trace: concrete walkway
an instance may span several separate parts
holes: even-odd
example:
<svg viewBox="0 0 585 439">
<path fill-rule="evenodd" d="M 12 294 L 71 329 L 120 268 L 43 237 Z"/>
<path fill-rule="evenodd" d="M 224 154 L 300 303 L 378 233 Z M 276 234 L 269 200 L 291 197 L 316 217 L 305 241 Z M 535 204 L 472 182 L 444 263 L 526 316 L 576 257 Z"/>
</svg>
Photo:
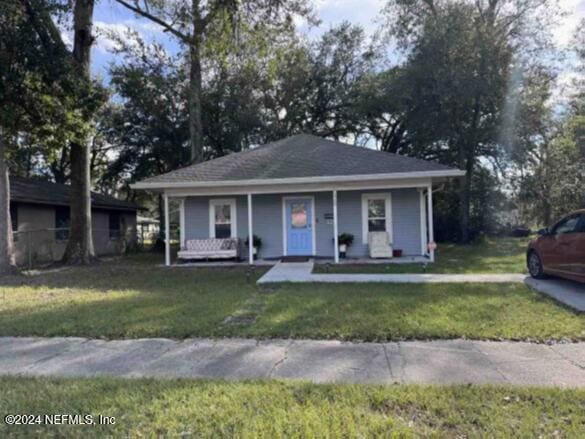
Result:
<svg viewBox="0 0 585 439">
<path fill-rule="evenodd" d="M 256 282 L 260 284 L 282 282 L 291 282 L 300 283 L 311 282 L 344 283 L 384 282 L 391 283 L 466 283 L 470 282 L 479 283 L 498 283 L 521 282 L 525 281 L 526 275 L 510 273 L 498 274 L 316 274 L 312 273 L 314 263 L 311 261 L 302 263 L 287 263 L 279 262 Z"/>
<path fill-rule="evenodd" d="M 337 274 L 312 274 L 314 263 L 310 261 L 302 263 L 278 263 L 256 282 L 260 284 L 265 284 L 283 282 L 304 283 L 309 282 L 342 283 L 363 283 L 374 282 L 397 283 L 510 283 L 524 282 L 531 288 L 550 297 L 579 312 L 585 312 L 585 284 L 578 283 L 556 278 L 544 280 L 537 280 L 523 274 L 508 273 L 498 274 Z"/>
<path fill-rule="evenodd" d="M 338 341 L 222 339 L 189 339 L 182 341 L 163 339 L 148 339 L 109 341 L 78 338 L 24 338 L 0 337 L 0 375 L 75 377 L 105 376 L 170 378 L 185 377 L 225 378 L 229 379 L 260 378 L 299 379 L 317 382 L 378 383 L 497 383 L 573 387 L 585 387 L 585 343 L 548 345 L 517 342 L 491 342 L 456 340 L 448 341 L 384 343 L 347 343 Z"/>
</svg>

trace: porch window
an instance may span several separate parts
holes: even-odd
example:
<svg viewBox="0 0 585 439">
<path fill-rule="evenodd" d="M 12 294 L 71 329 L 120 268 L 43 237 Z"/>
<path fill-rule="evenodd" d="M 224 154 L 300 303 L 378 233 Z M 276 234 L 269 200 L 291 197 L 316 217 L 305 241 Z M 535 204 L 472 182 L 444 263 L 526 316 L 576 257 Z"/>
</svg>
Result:
<svg viewBox="0 0 585 439">
<path fill-rule="evenodd" d="M 367 245 L 369 232 L 376 232 L 385 231 L 389 233 L 390 241 L 392 238 L 391 229 L 391 201 L 390 194 L 364 194 L 362 197 L 362 233 L 363 243 Z"/>
<path fill-rule="evenodd" d="M 210 237 L 220 239 L 233 237 L 237 237 L 236 216 L 236 204 L 235 199 L 214 199 L 210 201 L 209 211 L 210 213 Z"/>
<path fill-rule="evenodd" d="M 307 209 L 305 203 L 292 203 L 291 208 L 292 213 L 291 224 L 292 228 L 299 228 L 303 229 L 307 227 L 308 220 L 307 217 Z"/>
</svg>

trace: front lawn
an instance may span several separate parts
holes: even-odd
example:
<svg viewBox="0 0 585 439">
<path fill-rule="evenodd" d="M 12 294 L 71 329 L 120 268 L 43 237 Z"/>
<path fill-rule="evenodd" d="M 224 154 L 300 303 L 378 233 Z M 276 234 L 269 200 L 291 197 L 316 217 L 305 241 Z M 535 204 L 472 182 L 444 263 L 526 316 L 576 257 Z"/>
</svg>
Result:
<svg viewBox="0 0 585 439">
<path fill-rule="evenodd" d="M 245 268 L 218 269 L 208 268 L 168 268 L 156 266 L 150 257 L 136 256 L 128 259 L 118 259 L 90 267 L 76 267 L 30 276 L 18 276 L 0 280 L 0 336 L 71 336 L 121 338 L 160 337 L 182 338 L 191 337 L 247 337 L 312 338 L 364 340 L 389 340 L 466 337 L 474 339 L 585 340 L 585 316 L 574 313 L 520 284 L 281 284 L 259 289 L 254 281 L 267 269 L 258 269 L 249 279 Z"/>
<path fill-rule="evenodd" d="M 450 243 L 439 243 L 436 252 L 436 262 L 427 264 L 426 267 L 422 264 L 351 264 L 334 265 L 316 264 L 314 273 L 426 273 L 440 273 L 447 274 L 470 273 L 526 273 L 526 251 L 528 242 L 528 238 L 500 238 L 486 237 L 480 242 L 468 245 L 462 245 Z"/>
<path fill-rule="evenodd" d="M 409 385 L 377 386 L 343 385 L 321 385 L 287 382 L 235 382 L 192 380 L 47 379 L 0 378 L 0 411 L 2 418 L 7 414 L 89 414 L 97 421 L 99 415 L 115 418 L 115 425 L 56 425 L 8 426 L 0 418 L 0 436 L 103 437 L 245 437 L 256 438 L 299 437 L 581 437 L 585 436 L 585 390 L 569 390 L 504 386 L 446 386 L 442 387 Z"/>
</svg>

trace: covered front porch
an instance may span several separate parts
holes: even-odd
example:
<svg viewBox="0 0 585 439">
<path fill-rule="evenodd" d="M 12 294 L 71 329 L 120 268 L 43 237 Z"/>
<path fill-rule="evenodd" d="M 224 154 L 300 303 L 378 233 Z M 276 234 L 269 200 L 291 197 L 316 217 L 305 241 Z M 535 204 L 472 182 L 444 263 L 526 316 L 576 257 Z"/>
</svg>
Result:
<svg viewBox="0 0 585 439">
<path fill-rule="evenodd" d="M 341 266 L 345 265 L 349 266 L 360 265 L 372 265 L 379 266 L 397 264 L 425 264 L 430 262 L 429 256 L 402 256 L 400 257 L 374 259 L 370 258 L 340 258 L 336 264 Z M 174 263 L 171 251 L 171 265 L 175 267 L 182 267 L 186 268 L 193 267 L 198 268 L 211 267 L 250 267 L 248 253 L 244 259 L 212 260 L 182 260 L 175 258 Z M 254 258 L 253 265 L 259 267 L 271 267 L 282 261 L 282 258 L 274 258 L 270 259 L 258 258 Z M 334 258 L 315 258 L 309 257 L 308 262 L 320 265 L 335 264 Z"/>
<path fill-rule="evenodd" d="M 352 264 L 426 263 L 434 261 L 434 241 L 433 218 L 433 180 L 425 179 L 394 181 L 339 183 L 334 189 L 329 185 L 309 183 L 292 185 L 286 188 L 278 187 L 168 189 L 163 192 L 165 219 L 165 235 L 170 237 L 169 222 L 169 203 L 178 199 L 180 208 L 180 249 L 186 249 L 190 241 L 230 239 L 238 241 L 238 258 L 230 261 L 215 260 L 207 261 L 188 260 L 180 264 L 186 266 L 220 266 L 245 264 L 256 265 L 268 265 L 288 256 L 305 256 L 321 263 Z M 401 251 L 400 257 L 371 258 L 368 246 L 368 234 L 375 232 L 386 232 L 392 249 Z M 338 237 L 343 234 L 350 234 L 354 237 L 345 258 L 340 258 Z M 246 245 L 247 238 L 253 236 L 259 238 L 261 245 L 256 256 L 254 245 Z M 165 240 L 165 265 L 171 265 L 171 242 Z"/>
</svg>

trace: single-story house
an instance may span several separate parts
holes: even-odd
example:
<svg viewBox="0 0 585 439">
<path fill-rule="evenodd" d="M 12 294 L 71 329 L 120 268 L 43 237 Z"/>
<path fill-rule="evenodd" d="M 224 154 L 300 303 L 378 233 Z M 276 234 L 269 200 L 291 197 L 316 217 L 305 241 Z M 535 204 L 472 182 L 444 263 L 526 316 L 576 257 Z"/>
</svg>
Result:
<svg viewBox="0 0 585 439">
<path fill-rule="evenodd" d="M 257 235 L 262 240 L 261 255 L 265 259 L 296 255 L 331 258 L 338 262 L 338 235 L 344 233 L 354 234 L 354 241 L 347 251 L 348 258 L 368 258 L 368 236 L 373 232 L 385 231 L 393 249 L 401 249 L 404 256 L 419 256 L 434 259 L 433 232 L 432 196 L 434 187 L 450 178 L 463 176 L 466 172 L 433 162 L 346 144 L 306 134 L 301 134 L 241 152 L 196 164 L 136 183 L 133 188 L 162 192 L 167 214 L 169 198 L 181 199 L 180 244 L 183 249 L 189 241 L 210 238 L 239 238 L 242 243 L 250 236 Z M 167 241 L 166 264 L 170 266 L 170 249 Z M 253 264 L 253 251 L 249 247 L 247 256 Z"/>
<path fill-rule="evenodd" d="M 62 257 L 69 236 L 70 214 L 70 186 L 33 179 L 10 176 L 10 209 L 15 250 L 17 263 L 21 264 L 56 261 Z M 97 255 L 118 253 L 136 242 L 136 216 L 140 207 L 135 204 L 104 195 L 92 192 L 92 219 L 94 246 Z"/>
</svg>

